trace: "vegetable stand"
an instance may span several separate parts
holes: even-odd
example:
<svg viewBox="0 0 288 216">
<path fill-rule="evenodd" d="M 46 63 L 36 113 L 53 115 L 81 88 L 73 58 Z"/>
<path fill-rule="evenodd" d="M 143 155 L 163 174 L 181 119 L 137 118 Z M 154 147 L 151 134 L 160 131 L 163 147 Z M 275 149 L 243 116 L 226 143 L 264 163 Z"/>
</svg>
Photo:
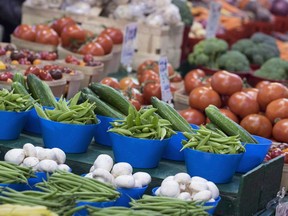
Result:
<svg viewBox="0 0 288 216">
<path fill-rule="evenodd" d="M 275 197 L 280 187 L 281 178 L 284 160 L 283 157 L 278 157 L 268 162 L 260 165 L 246 174 L 242 175 L 238 174 L 234 176 L 231 182 L 227 184 L 217 184 L 220 190 L 221 198 L 222 198 L 216 210 L 216 215 L 252 215 L 265 208 L 265 206 L 269 201 Z M 67 163 L 72 169 L 74 173 L 79 174 L 87 173 L 96 157 L 100 154 L 108 154 L 113 156 L 111 148 L 97 144 L 93 142 L 86 153 L 82 154 L 67 154 Z M 153 187 L 159 186 L 162 180 L 166 177 L 181 172 L 186 172 L 185 164 L 182 162 L 178 162 L 166 160 L 161 160 L 159 166 L 153 169 L 145 169 L 152 177 L 153 179 L 146 192 L 146 193 L 150 194 Z M 42 137 L 28 134 L 21 134 L 19 139 L 11 141 L 0 141 L 0 159 L 3 160 L 6 152 L 13 148 L 21 148 L 24 143 L 31 143 L 42 146 Z"/>
</svg>

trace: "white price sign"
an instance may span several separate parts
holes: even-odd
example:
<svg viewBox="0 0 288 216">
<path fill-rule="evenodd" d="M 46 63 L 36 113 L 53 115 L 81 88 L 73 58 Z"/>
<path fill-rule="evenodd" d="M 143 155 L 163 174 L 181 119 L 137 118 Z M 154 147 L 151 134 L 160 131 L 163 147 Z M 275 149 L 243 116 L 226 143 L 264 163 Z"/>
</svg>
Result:
<svg viewBox="0 0 288 216">
<path fill-rule="evenodd" d="M 219 21 L 221 10 L 222 5 L 216 2 L 211 2 L 210 5 L 209 15 L 206 28 L 206 38 L 214 38 L 216 35 L 218 29 Z"/>
<path fill-rule="evenodd" d="M 163 101 L 171 103 L 172 99 L 173 99 L 170 88 L 170 83 L 168 69 L 168 61 L 167 57 L 161 57 L 158 63 L 159 67 L 160 80 L 161 88 L 161 97 Z"/>
<path fill-rule="evenodd" d="M 122 65 L 126 66 L 130 66 L 132 63 L 132 61 L 135 49 L 135 41 L 137 33 L 137 23 L 131 23 L 126 26 L 125 31 L 124 39 L 122 49 L 121 57 L 121 61 Z"/>
</svg>

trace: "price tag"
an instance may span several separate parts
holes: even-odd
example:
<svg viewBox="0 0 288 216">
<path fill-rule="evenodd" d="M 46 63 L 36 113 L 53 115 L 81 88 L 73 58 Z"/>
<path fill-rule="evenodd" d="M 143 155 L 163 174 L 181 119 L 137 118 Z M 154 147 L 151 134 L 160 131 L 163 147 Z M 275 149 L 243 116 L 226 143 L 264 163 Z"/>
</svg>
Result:
<svg viewBox="0 0 288 216">
<path fill-rule="evenodd" d="M 132 63 L 132 61 L 135 49 L 135 41 L 137 33 L 137 23 L 131 23 L 127 25 L 125 29 L 124 39 L 122 48 L 121 59 L 121 64 L 127 67 L 129 67 Z"/>
<path fill-rule="evenodd" d="M 211 2 L 210 5 L 209 15 L 207 24 L 206 29 L 206 38 L 214 38 L 216 35 L 218 28 L 219 21 L 221 10 L 222 5 L 216 2 Z"/>
<path fill-rule="evenodd" d="M 166 102 L 171 103 L 172 99 L 173 99 L 170 88 L 170 83 L 168 69 L 168 61 L 167 57 L 161 57 L 159 60 L 158 64 L 159 66 L 160 82 L 161 86 L 161 96 L 162 100 Z"/>
</svg>

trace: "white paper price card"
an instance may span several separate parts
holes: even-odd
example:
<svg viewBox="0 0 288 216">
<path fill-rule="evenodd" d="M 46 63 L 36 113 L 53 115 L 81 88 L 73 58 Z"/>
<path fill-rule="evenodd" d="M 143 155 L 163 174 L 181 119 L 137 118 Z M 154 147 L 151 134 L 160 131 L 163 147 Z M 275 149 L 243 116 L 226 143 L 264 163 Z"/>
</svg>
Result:
<svg viewBox="0 0 288 216">
<path fill-rule="evenodd" d="M 210 4 L 209 15 L 206 28 L 206 38 L 214 38 L 216 35 L 218 28 L 219 21 L 221 10 L 221 4 L 212 1 Z"/>
<path fill-rule="evenodd" d="M 132 63 L 132 61 L 135 49 L 135 41 L 137 33 L 137 23 L 131 23 L 127 25 L 125 29 L 124 39 L 122 48 L 121 59 L 121 64 L 125 66 L 130 66 Z"/>
<path fill-rule="evenodd" d="M 170 88 L 170 83 L 168 69 L 168 61 L 167 57 L 161 57 L 159 60 L 158 64 L 159 66 L 160 82 L 161 88 L 161 97 L 163 101 L 171 103 L 173 97 L 172 96 Z"/>
</svg>

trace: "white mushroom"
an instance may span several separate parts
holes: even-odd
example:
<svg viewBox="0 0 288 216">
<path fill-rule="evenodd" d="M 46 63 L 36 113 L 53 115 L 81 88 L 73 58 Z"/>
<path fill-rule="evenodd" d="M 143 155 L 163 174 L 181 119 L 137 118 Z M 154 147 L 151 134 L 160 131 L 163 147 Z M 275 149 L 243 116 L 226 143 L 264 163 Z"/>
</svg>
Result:
<svg viewBox="0 0 288 216">
<path fill-rule="evenodd" d="M 204 178 L 197 176 L 195 176 L 191 178 L 191 182 L 194 181 L 207 183 L 209 181 Z"/>
<path fill-rule="evenodd" d="M 115 178 L 115 183 L 116 187 L 125 188 L 134 188 L 135 186 L 135 180 L 133 176 L 131 175 L 121 175 Z"/>
<path fill-rule="evenodd" d="M 38 167 L 39 167 L 38 170 L 41 171 L 52 173 L 55 171 L 56 171 L 56 170 L 58 166 L 56 162 L 53 160 L 45 159 L 41 161 L 40 160 Z"/>
<path fill-rule="evenodd" d="M 135 179 L 135 183 L 134 187 L 136 188 L 140 188 L 143 187 L 142 182 L 140 180 L 133 178 Z"/>
<path fill-rule="evenodd" d="M 64 151 L 58 148 L 53 148 L 52 151 L 54 152 L 56 161 L 58 164 L 64 164 L 66 160 L 66 155 Z"/>
<path fill-rule="evenodd" d="M 5 161 L 19 165 L 22 163 L 25 157 L 25 154 L 23 149 L 12 149 L 7 152 L 6 153 L 4 157 L 4 159 Z"/>
<path fill-rule="evenodd" d="M 191 178 L 189 174 L 185 173 L 179 173 L 174 176 L 174 180 L 177 181 L 180 187 L 180 189 L 182 192 L 186 190 L 186 188 L 190 183 Z"/>
<path fill-rule="evenodd" d="M 218 188 L 213 182 L 209 181 L 205 184 L 207 184 L 208 188 L 211 192 L 212 194 L 212 198 L 215 199 L 219 196 L 219 189 Z"/>
<path fill-rule="evenodd" d="M 118 176 L 125 175 L 132 175 L 133 170 L 132 166 L 128 163 L 124 162 L 119 162 L 114 165 L 112 169 L 111 173 L 116 179 Z"/>
<path fill-rule="evenodd" d="M 179 185 L 176 181 L 172 180 L 169 180 L 162 182 L 161 186 L 160 193 L 161 196 L 172 197 L 178 197 L 180 193 L 180 190 Z"/>
<path fill-rule="evenodd" d="M 208 188 L 207 183 L 202 182 L 198 181 L 191 181 L 190 186 L 189 184 L 189 189 L 193 192 L 197 192 L 201 191 L 209 189 Z"/>
<path fill-rule="evenodd" d="M 28 157 L 26 158 L 25 158 L 22 164 L 26 167 L 32 167 L 36 166 L 39 162 L 38 158 L 34 157 Z"/>
<path fill-rule="evenodd" d="M 90 173 L 94 171 L 95 169 L 94 165 L 93 167 L 92 165 L 89 171 Z"/>
<path fill-rule="evenodd" d="M 209 202 L 215 202 L 215 199 L 211 198 L 211 199 L 207 201 Z"/>
<path fill-rule="evenodd" d="M 94 167 L 97 168 L 101 168 L 107 170 L 109 172 L 110 172 L 112 168 L 114 163 L 112 157 L 107 154 L 100 154 L 96 159 L 94 163 Z"/>
<path fill-rule="evenodd" d="M 95 179 L 102 182 L 106 183 L 113 184 L 114 178 L 108 171 L 102 168 L 96 168 L 92 173 L 94 179 Z"/>
<path fill-rule="evenodd" d="M 141 183 L 141 187 L 144 186 L 148 185 L 151 181 L 151 177 L 148 173 L 144 172 L 137 172 L 133 174 L 133 176 L 135 179 L 136 180 L 140 182 Z"/>
<path fill-rule="evenodd" d="M 197 193 L 193 196 L 193 200 L 196 201 L 207 201 L 211 199 L 212 198 L 212 194 L 211 191 L 207 190 L 202 190 L 204 191 L 201 191 Z"/>
<path fill-rule="evenodd" d="M 160 195 L 161 187 L 160 187 L 155 191 L 155 195 L 158 196 Z"/>
<path fill-rule="evenodd" d="M 27 143 L 23 145 L 23 149 L 26 157 L 35 157 L 37 156 L 37 152 L 35 147 L 34 145 L 30 143 Z"/>
<path fill-rule="evenodd" d="M 191 201 L 192 200 L 191 195 L 187 192 L 182 192 L 182 194 L 181 192 L 177 198 L 182 200 Z"/>
<path fill-rule="evenodd" d="M 165 178 L 162 182 L 162 183 L 166 181 L 174 180 L 174 176 L 169 176 Z"/>
<path fill-rule="evenodd" d="M 88 178 L 93 178 L 93 174 L 91 173 L 89 173 L 84 176 Z"/>
<path fill-rule="evenodd" d="M 57 170 L 69 172 L 71 172 L 71 168 L 66 164 L 60 164 L 57 166 Z"/>
</svg>

